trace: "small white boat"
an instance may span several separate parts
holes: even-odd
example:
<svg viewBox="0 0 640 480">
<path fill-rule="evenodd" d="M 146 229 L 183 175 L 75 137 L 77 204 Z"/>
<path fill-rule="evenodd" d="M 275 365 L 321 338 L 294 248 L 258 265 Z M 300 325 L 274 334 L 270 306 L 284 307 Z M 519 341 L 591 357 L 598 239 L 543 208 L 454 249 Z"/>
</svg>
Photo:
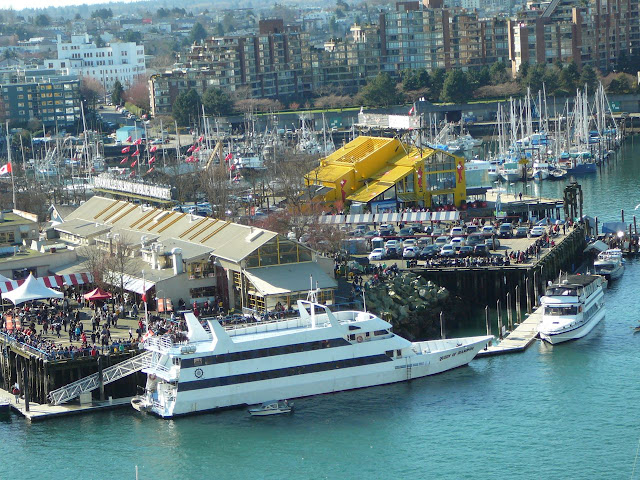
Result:
<svg viewBox="0 0 640 480">
<path fill-rule="evenodd" d="M 293 411 L 293 403 L 289 403 L 287 400 L 277 401 L 271 401 L 262 403 L 259 407 L 255 408 L 249 409 L 249 413 L 253 416 L 265 416 L 281 414 L 292 413 Z"/>
<path fill-rule="evenodd" d="M 0 398 L 0 415 L 8 414 L 10 412 L 11 408 L 11 404 L 8 400 Z"/>
<path fill-rule="evenodd" d="M 137 396 L 131 399 L 131 403 L 132 407 L 136 410 L 140 412 L 146 413 L 146 412 L 150 411 L 153 405 L 146 397 L 141 396 Z"/>
<path fill-rule="evenodd" d="M 604 276 L 608 280 L 614 280 L 622 276 L 624 272 L 624 263 L 621 249 L 608 249 L 598 254 L 597 258 L 594 262 L 594 266 L 595 274 Z"/>
</svg>

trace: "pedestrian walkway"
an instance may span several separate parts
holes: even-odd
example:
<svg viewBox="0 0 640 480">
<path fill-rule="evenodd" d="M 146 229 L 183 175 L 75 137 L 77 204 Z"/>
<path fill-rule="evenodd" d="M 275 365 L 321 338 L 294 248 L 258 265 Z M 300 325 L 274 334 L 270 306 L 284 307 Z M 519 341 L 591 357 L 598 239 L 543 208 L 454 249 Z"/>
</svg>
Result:
<svg viewBox="0 0 640 480">
<path fill-rule="evenodd" d="M 498 343 L 490 346 L 485 349 L 480 351 L 477 356 L 479 357 L 521 352 L 525 351 L 536 339 L 538 333 L 537 329 L 542 319 L 542 307 L 539 307 L 511 332 L 508 336 Z"/>
</svg>

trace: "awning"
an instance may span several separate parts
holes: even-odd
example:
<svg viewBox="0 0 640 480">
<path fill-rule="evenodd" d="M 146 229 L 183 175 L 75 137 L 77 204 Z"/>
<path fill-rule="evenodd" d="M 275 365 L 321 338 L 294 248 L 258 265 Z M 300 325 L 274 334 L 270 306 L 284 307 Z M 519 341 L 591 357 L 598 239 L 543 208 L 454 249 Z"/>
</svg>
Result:
<svg viewBox="0 0 640 480">
<path fill-rule="evenodd" d="M 607 244 L 599 240 L 594 241 L 596 242 L 591 243 L 584 249 L 584 253 L 588 252 L 593 250 L 597 252 L 602 252 L 608 249 L 609 247 Z"/>
<path fill-rule="evenodd" d="M 431 215 L 431 221 L 457 221 L 460 217 L 460 213 L 457 211 L 443 211 L 439 212 L 433 212 Z"/>
<path fill-rule="evenodd" d="M 386 213 L 376 214 L 375 217 L 375 222 L 378 223 L 384 223 L 397 222 L 401 221 L 402 215 L 401 213 L 394 212 L 392 213 Z"/>
<path fill-rule="evenodd" d="M 143 279 L 134 277 L 124 274 L 123 277 L 123 285 L 125 290 L 136 293 L 141 294 L 141 295 L 150 289 L 155 286 L 155 283 L 150 281 L 146 278 L 143 282 Z M 119 288 L 119 278 L 117 279 L 112 279 L 116 281 L 111 284 Z"/>
<path fill-rule="evenodd" d="M 317 263 L 313 262 L 298 263 L 250 269 L 244 271 L 245 275 L 261 296 L 265 296 L 284 295 L 298 292 L 307 292 L 310 287 L 312 278 L 313 288 L 326 289 L 333 289 L 337 288 L 337 284 L 335 280 L 325 273 Z"/>
<path fill-rule="evenodd" d="M 319 223 L 322 224 L 344 224 L 345 222 L 345 215 L 323 215 L 319 217 Z"/>
<path fill-rule="evenodd" d="M 386 183 L 386 180 L 384 183 L 380 182 L 374 182 L 364 186 L 358 190 L 353 194 L 347 197 L 348 200 L 355 202 L 367 203 L 375 198 L 389 189 L 394 187 L 394 183 Z"/>
<path fill-rule="evenodd" d="M 55 275 L 44 277 L 38 277 L 36 280 L 47 288 L 60 288 L 65 285 L 68 286 L 90 283 L 93 281 L 92 275 L 88 273 L 76 273 L 78 274 Z M 0 293 L 4 294 L 16 288 L 24 283 L 25 279 L 20 280 L 14 280 L 0 281 Z"/>
<path fill-rule="evenodd" d="M 368 223 L 373 223 L 374 215 L 372 214 L 353 214 L 351 215 L 347 215 L 346 218 L 345 223 L 350 224 L 363 223 L 367 224 Z"/>
<path fill-rule="evenodd" d="M 429 221 L 431 217 L 431 212 L 405 212 L 402 216 L 402 222 L 418 222 Z"/>
</svg>

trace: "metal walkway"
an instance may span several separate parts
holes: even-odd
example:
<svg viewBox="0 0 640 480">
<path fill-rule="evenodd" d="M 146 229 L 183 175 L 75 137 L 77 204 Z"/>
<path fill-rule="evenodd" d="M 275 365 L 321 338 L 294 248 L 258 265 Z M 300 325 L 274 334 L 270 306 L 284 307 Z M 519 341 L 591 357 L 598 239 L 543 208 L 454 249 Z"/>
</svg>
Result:
<svg viewBox="0 0 640 480">
<path fill-rule="evenodd" d="M 99 373 L 95 373 L 57 389 L 49 392 L 49 400 L 52 405 L 59 405 L 83 394 L 94 390 L 100 387 L 99 377 Z M 153 352 L 146 351 L 138 355 L 129 359 L 104 369 L 103 372 L 103 384 L 108 384 L 118 380 L 131 374 L 137 372 L 150 365 Z"/>
</svg>

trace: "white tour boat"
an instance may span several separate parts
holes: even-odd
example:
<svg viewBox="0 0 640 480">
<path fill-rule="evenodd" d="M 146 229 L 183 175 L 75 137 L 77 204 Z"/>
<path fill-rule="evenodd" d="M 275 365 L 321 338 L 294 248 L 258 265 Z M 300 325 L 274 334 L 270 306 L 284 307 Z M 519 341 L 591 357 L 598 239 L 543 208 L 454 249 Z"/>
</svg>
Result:
<svg viewBox="0 0 640 480">
<path fill-rule="evenodd" d="M 262 403 L 259 407 L 249 409 L 250 416 L 268 416 L 281 414 L 292 413 L 294 405 L 286 400 L 281 401 L 271 401 Z"/>
<path fill-rule="evenodd" d="M 621 249 L 608 249 L 598 254 L 597 258 L 594 262 L 594 266 L 595 274 L 604 276 L 608 280 L 614 280 L 622 276 L 624 272 L 624 263 Z"/>
<path fill-rule="evenodd" d="M 588 334 L 605 316 L 603 287 L 604 283 L 604 277 L 597 275 L 567 275 L 560 283 L 552 284 L 547 288 L 545 295 L 541 299 L 543 311 L 543 318 L 538 328 L 539 335 L 544 340 L 553 344 L 580 338 Z"/>
<path fill-rule="evenodd" d="M 258 404 L 274 398 L 294 398 L 393 383 L 440 373 L 468 364 L 493 337 L 485 336 L 426 341 L 413 343 L 393 333 L 391 324 L 371 313 L 360 311 L 331 312 L 326 306 L 307 301 L 298 301 L 299 317 L 226 329 L 215 320 L 208 320 L 208 332 L 192 313 L 185 314 L 188 341 L 175 345 L 169 336 L 148 338 L 144 347 L 153 353 L 149 366 L 142 370 L 148 375 L 144 403 L 152 405 L 151 412 L 164 418 L 226 407 Z"/>
</svg>

